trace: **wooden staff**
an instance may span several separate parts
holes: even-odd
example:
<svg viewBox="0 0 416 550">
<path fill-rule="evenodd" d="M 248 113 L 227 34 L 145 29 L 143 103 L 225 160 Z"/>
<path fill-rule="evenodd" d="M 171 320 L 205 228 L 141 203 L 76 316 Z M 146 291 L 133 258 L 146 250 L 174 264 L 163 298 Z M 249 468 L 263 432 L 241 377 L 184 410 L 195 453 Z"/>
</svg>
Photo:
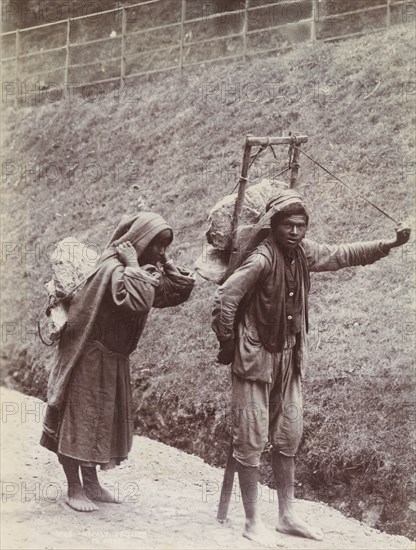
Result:
<svg viewBox="0 0 416 550">
<path fill-rule="evenodd" d="M 297 141 L 299 140 L 295 140 L 294 143 L 295 147 L 294 148 L 293 156 L 291 162 L 291 169 L 290 188 L 295 188 L 297 183 L 298 174 L 299 168 L 299 151 L 298 147 L 300 147 L 300 142 Z"/>
<path fill-rule="evenodd" d="M 234 479 L 235 474 L 237 467 L 237 463 L 233 456 L 233 447 L 232 440 L 231 438 L 229 452 L 225 469 L 221 491 L 220 500 L 217 513 L 217 520 L 223 524 L 227 519 L 229 506 L 233 489 Z"/>
<path fill-rule="evenodd" d="M 231 274 L 239 255 L 239 251 L 236 247 L 237 232 L 245 196 L 250 159 L 251 147 L 254 146 L 265 147 L 269 145 L 278 145 L 293 144 L 299 147 L 303 143 L 308 141 L 308 136 L 290 137 L 254 137 L 247 134 L 245 142 L 242 168 L 239 183 L 238 193 L 233 217 L 232 232 L 231 254 L 227 274 Z M 231 439 L 230 447 L 224 474 L 219 504 L 217 514 L 217 520 L 222 523 L 227 520 L 229 506 L 233 489 L 234 478 L 237 467 L 237 462 L 233 456 L 233 445 Z M 291 163 L 291 173 L 290 188 L 295 187 L 297 180 L 299 166 L 298 162 L 299 156 L 299 151 L 295 146 Z"/>
<path fill-rule="evenodd" d="M 249 143 L 250 136 L 247 134 L 244 149 L 243 161 L 241 173 L 238 185 L 238 192 L 233 217 L 232 228 L 231 251 L 231 255 L 229 265 L 231 266 L 235 260 L 238 254 L 238 250 L 236 248 L 236 243 L 237 231 L 244 201 L 247 184 L 247 179 L 250 159 L 251 147 Z"/>
</svg>

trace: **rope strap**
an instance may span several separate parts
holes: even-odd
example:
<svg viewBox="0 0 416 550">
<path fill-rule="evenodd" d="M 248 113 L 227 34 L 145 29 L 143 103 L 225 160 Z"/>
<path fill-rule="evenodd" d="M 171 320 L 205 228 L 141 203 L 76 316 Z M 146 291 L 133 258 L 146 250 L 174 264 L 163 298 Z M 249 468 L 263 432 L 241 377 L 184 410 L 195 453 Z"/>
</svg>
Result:
<svg viewBox="0 0 416 550">
<path fill-rule="evenodd" d="M 357 196 L 366 202 L 397 225 L 399 225 L 398 221 L 374 203 L 365 197 L 351 186 L 342 180 L 329 170 L 302 150 L 297 144 L 296 136 L 293 135 L 288 149 L 288 154 L 289 158 L 288 167 L 270 178 L 273 180 L 285 173 L 293 168 L 299 168 L 299 163 L 293 160 L 295 150 L 296 150 L 304 155 L 315 164 L 324 171 L 355 194 Z M 270 138 L 268 136 L 266 145 L 261 145 L 255 154 L 251 155 L 251 161 L 248 168 L 250 168 L 263 152 L 268 148 L 272 149 L 273 156 L 277 159 L 275 152 L 270 142 Z M 239 180 L 231 192 L 232 193 L 236 190 L 241 180 L 248 181 L 248 178 L 241 176 Z"/>
<path fill-rule="evenodd" d="M 399 222 L 371 201 L 366 198 L 355 189 L 346 183 L 311 157 L 300 148 L 298 146 L 294 145 L 296 149 L 328 174 L 350 190 L 356 195 L 372 206 L 385 216 L 395 223 L 397 225 L 399 225 Z"/>
<path fill-rule="evenodd" d="M 44 305 L 41 310 L 38 316 L 36 323 L 39 336 L 43 344 L 49 347 L 53 346 L 55 342 L 56 341 L 51 341 L 49 342 L 45 340 L 42 334 L 41 325 L 41 320 L 42 316 L 46 313 L 48 317 L 49 316 L 47 312 L 50 307 L 50 300 L 48 300 Z"/>
</svg>

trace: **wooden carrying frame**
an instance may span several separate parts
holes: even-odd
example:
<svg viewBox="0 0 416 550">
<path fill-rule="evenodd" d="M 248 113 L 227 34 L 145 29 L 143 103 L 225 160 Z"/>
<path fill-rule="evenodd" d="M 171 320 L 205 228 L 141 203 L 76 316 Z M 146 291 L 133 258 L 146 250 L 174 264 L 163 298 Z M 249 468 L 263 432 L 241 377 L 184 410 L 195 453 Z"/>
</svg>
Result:
<svg viewBox="0 0 416 550">
<path fill-rule="evenodd" d="M 237 251 L 235 246 L 237 231 L 242 210 L 248 181 L 248 173 L 250 164 L 251 152 L 252 147 L 256 146 L 263 148 L 273 145 L 285 145 L 294 146 L 290 161 L 290 168 L 291 172 L 290 183 L 290 188 L 296 187 L 299 168 L 299 147 L 308 141 L 308 136 L 303 136 L 259 137 L 247 135 L 245 142 L 241 174 L 238 185 L 238 191 L 233 218 L 232 245 L 230 261 L 231 267 L 237 255 Z M 233 447 L 231 439 L 229 452 L 225 469 L 217 514 L 217 520 L 222 523 L 227 520 L 228 512 L 231 496 L 233 492 L 234 477 L 237 465 L 233 455 Z"/>
</svg>

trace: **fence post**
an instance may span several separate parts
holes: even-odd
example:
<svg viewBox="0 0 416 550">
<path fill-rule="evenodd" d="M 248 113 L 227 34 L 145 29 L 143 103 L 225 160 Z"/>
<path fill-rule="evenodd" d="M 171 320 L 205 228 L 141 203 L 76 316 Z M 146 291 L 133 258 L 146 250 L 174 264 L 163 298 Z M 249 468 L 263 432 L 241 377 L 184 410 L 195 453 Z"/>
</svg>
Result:
<svg viewBox="0 0 416 550">
<path fill-rule="evenodd" d="M 248 21 L 248 12 L 249 0 L 245 0 L 244 10 L 243 31 L 243 59 L 244 63 L 246 61 L 247 49 L 247 41 Z"/>
<path fill-rule="evenodd" d="M 122 24 L 121 47 L 121 55 L 120 78 L 120 89 L 122 89 L 124 85 L 126 69 L 125 51 L 126 47 L 125 43 L 126 39 L 126 10 L 124 4 L 122 7 Z"/>
<path fill-rule="evenodd" d="M 311 32 L 311 40 L 313 44 L 315 44 L 317 40 L 317 33 L 316 24 L 318 20 L 319 16 L 319 6 L 318 4 L 319 0 L 312 0 L 312 11 Z"/>
<path fill-rule="evenodd" d="M 69 76 L 70 53 L 70 17 L 68 16 L 67 22 L 67 26 L 66 31 L 67 29 L 66 38 L 66 56 L 65 67 L 64 84 L 66 85 L 68 84 Z"/>
<path fill-rule="evenodd" d="M 181 5 L 181 22 L 180 43 L 180 50 L 179 63 L 179 67 L 181 71 L 183 70 L 184 60 L 184 26 L 186 10 L 186 0 L 182 0 Z"/>
<path fill-rule="evenodd" d="M 387 0 L 387 4 L 386 5 L 387 9 L 386 18 L 386 26 L 389 27 L 391 26 L 391 0 Z"/>
<path fill-rule="evenodd" d="M 20 44 L 20 30 L 16 28 L 15 43 L 15 84 L 16 88 L 15 99 L 14 104 L 15 102 L 15 107 L 17 107 L 18 101 L 17 97 L 18 95 L 18 88 L 19 88 L 18 84 L 19 66 Z"/>
</svg>

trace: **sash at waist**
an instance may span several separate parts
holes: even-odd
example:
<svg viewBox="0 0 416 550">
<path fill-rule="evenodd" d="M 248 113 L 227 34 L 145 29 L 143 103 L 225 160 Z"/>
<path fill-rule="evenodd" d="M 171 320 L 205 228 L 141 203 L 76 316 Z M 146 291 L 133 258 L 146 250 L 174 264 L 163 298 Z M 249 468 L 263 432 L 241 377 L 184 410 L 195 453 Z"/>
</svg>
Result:
<svg viewBox="0 0 416 550">
<path fill-rule="evenodd" d="M 110 356 L 114 357 L 118 357 L 122 359 L 126 360 L 130 357 L 127 355 L 121 354 L 121 353 L 110 350 L 106 347 L 100 342 L 96 340 L 90 341 L 91 345 L 92 344 L 102 351 Z"/>
</svg>

